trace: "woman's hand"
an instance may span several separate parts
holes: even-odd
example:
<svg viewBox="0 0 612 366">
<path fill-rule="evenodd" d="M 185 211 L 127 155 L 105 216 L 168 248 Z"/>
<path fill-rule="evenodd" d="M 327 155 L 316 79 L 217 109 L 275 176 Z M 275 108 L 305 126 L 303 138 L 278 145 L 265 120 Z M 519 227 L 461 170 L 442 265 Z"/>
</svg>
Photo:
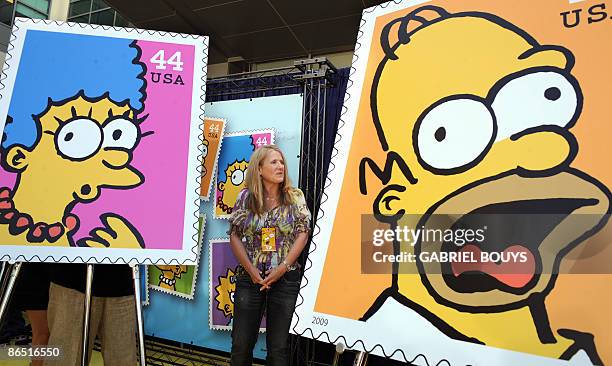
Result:
<svg viewBox="0 0 612 366">
<path fill-rule="evenodd" d="M 269 289 L 269 285 L 264 285 L 264 280 L 260 274 L 257 268 L 252 264 L 240 239 L 236 233 L 232 233 L 230 237 L 230 246 L 232 251 L 234 255 L 242 266 L 248 273 L 253 283 L 262 285 L 260 291 L 265 289 Z"/>
<path fill-rule="evenodd" d="M 248 270 L 248 273 L 253 283 L 263 285 L 260 289 L 260 291 L 271 288 L 269 286 L 264 284 L 264 280 L 260 274 L 260 273 L 254 266 L 250 266 L 253 267 Z"/>
<path fill-rule="evenodd" d="M 263 281 L 262 285 L 263 285 L 269 289 L 271 285 L 280 279 L 287 271 L 287 266 L 283 263 L 280 264 L 280 265 L 274 268 L 270 269 L 266 272 L 266 277 Z M 264 288 L 263 286 L 262 289 Z"/>
</svg>

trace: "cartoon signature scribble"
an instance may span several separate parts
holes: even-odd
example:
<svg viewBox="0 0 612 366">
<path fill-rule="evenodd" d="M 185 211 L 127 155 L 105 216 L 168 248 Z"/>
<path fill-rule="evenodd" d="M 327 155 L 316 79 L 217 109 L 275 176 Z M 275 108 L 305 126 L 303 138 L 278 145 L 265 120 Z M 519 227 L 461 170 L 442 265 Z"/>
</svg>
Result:
<svg viewBox="0 0 612 366">
<path fill-rule="evenodd" d="M 397 244 L 394 250 L 416 254 L 416 263 L 400 263 L 393 277 L 393 285 L 383 293 L 363 317 L 364 321 L 375 323 L 388 319 L 400 320 L 388 326 L 407 329 L 426 320 L 440 339 L 453 339 L 561 359 L 586 358 L 596 365 L 601 363 L 591 334 L 571 329 L 555 329 L 548 319 L 546 298 L 554 289 L 561 260 L 572 249 L 600 230 L 609 219 L 611 194 L 605 184 L 571 166 L 580 146 L 570 130 L 579 120 L 583 105 L 583 96 L 579 82 L 572 73 L 574 57 L 571 51 L 561 46 L 540 44 L 524 30 L 492 14 L 473 12 L 451 14 L 438 6 L 424 6 L 387 24 L 382 31 L 381 44 L 385 54 L 376 71 L 371 92 L 371 106 L 378 139 L 388 158 L 382 168 L 367 156 L 360 163 L 360 189 L 367 195 L 367 173 L 372 173 L 385 185 L 374 200 L 373 209 L 379 221 L 397 225 L 424 228 L 433 227 L 434 216 L 459 213 L 442 228 L 470 227 L 472 215 L 482 214 L 480 223 L 488 226 L 487 234 L 496 241 L 459 246 L 441 240 L 412 246 Z M 490 267 L 481 263 L 463 267 L 445 263 L 420 261 L 419 254 L 425 251 L 478 253 L 494 249 L 506 253 L 525 251 L 527 260 L 517 273 L 507 264 Z M 526 214 L 545 214 L 539 224 L 534 226 L 515 218 Z M 492 214 L 507 214 L 505 222 L 485 221 Z M 512 236 L 503 230 L 506 224 L 516 229 Z"/>
</svg>

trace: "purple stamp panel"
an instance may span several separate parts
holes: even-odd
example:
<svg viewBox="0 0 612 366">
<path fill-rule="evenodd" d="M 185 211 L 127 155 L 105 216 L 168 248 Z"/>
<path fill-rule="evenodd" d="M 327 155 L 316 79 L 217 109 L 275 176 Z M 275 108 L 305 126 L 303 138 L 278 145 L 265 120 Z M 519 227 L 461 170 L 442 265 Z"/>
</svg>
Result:
<svg viewBox="0 0 612 366">
<path fill-rule="evenodd" d="M 232 326 L 234 305 L 234 295 L 236 287 L 236 272 L 239 265 L 231 250 L 229 238 L 210 239 L 209 249 L 210 263 L 209 262 L 210 276 L 210 308 L 209 324 L 211 329 L 218 330 L 231 330 Z M 260 326 L 260 332 L 265 332 L 265 317 Z"/>
</svg>

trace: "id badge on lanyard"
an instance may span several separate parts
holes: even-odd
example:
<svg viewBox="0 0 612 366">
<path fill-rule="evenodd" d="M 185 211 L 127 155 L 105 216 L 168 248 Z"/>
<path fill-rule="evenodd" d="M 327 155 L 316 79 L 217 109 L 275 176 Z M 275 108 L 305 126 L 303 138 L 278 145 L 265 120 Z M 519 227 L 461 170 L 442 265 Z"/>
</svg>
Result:
<svg viewBox="0 0 612 366">
<path fill-rule="evenodd" d="M 276 228 L 271 225 L 269 221 L 269 217 L 266 217 L 265 223 L 261 230 L 261 249 L 262 253 L 276 252 Z"/>
<path fill-rule="evenodd" d="M 263 227 L 261 234 L 261 252 L 276 252 L 276 232 L 275 227 Z"/>
</svg>

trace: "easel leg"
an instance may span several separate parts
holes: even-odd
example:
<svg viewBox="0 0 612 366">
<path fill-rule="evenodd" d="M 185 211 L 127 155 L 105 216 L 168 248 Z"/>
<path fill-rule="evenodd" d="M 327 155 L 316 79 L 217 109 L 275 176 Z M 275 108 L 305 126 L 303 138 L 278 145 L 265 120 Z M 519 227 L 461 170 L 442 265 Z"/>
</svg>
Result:
<svg viewBox="0 0 612 366">
<path fill-rule="evenodd" d="M 339 362 L 340 358 L 346 347 L 342 342 L 338 342 L 335 347 L 335 351 L 336 350 L 332 364 L 332 366 L 337 366 Z"/>
<path fill-rule="evenodd" d="M 89 333 L 91 312 L 92 292 L 92 288 L 94 269 L 93 264 L 87 264 L 86 283 L 84 304 L 83 327 L 83 334 L 82 355 L 82 359 L 81 366 L 87 366 L 89 357 L 89 351 L 88 347 L 89 341 Z"/>
<path fill-rule="evenodd" d="M 2 272 L 1 292 L 0 311 L 0 328 L 4 323 L 5 317 L 14 287 L 19 274 L 22 263 L 18 262 L 14 264 L 9 264 L 7 261 L 4 265 L 4 268 Z"/>
<path fill-rule="evenodd" d="M 140 361 L 141 366 L 146 366 L 146 357 L 144 341 L 144 331 L 142 311 L 141 293 L 140 274 L 140 270 L 139 265 L 132 265 L 133 273 L 134 284 L 135 294 L 135 299 L 137 320 L 138 332 L 138 338 Z"/>
<path fill-rule="evenodd" d="M 365 352 L 358 352 L 355 359 L 353 366 L 365 366 L 367 362 L 368 354 Z"/>
<path fill-rule="evenodd" d="M 5 283 L 8 277 L 4 277 L 9 275 L 6 274 L 9 273 L 12 266 L 8 261 L 2 261 L 0 265 L 0 288 L 2 292 L 5 286 Z"/>
</svg>

